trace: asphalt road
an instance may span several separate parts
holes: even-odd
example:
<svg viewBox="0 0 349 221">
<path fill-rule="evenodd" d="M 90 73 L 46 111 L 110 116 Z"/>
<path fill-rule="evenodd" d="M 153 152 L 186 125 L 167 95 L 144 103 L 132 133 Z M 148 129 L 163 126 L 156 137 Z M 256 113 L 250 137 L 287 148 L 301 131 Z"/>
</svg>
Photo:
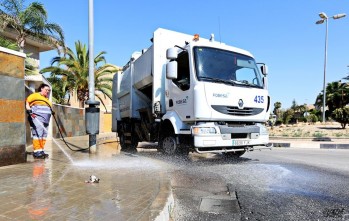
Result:
<svg viewBox="0 0 349 221">
<path fill-rule="evenodd" d="M 257 151 L 247 153 L 238 159 L 227 158 L 219 154 L 202 154 L 192 153 L 187 157 L 169 157 L 157 152 L 140 149 L 137 154 L 159 160 L 167 165 L 164 169 L 170 174 L 175 200 L 175 220 L 349 220 L 349 150 L 300 149 L 275 148 L 271 150 Z"/>
</svg>

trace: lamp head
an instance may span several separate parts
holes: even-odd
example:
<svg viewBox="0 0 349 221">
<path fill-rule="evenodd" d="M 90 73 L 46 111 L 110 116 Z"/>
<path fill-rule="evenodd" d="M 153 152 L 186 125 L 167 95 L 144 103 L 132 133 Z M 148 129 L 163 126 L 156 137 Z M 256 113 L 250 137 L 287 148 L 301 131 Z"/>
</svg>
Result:
<svg viewBox="0 0 349 221">
<path fill-rule="evenodd" d="M 345 13 L 341 13 L 341 14 L 334 15 L 333 18 L 334 19 L 339 19 L 344 17 L 347 15 Z"/>
<path fill-rule="evenodd" d="M 320 24 L 324 23 L 325 20 L 323 19 L 316 21 L 316 24 Z"/>
<path fill-rule="evenodd" d="M 319 16 L 323 19 L 327 19 L 328 18 L 326 14 L 324 12 L 321 12 L 320 14 L 319 12 Z"/>
</svg>

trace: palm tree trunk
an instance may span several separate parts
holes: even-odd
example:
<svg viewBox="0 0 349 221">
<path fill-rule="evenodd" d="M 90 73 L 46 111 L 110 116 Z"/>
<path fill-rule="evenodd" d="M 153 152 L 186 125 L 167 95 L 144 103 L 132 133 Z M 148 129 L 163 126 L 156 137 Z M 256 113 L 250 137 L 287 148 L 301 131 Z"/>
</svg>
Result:
<svg viewBox="0 0 349 221">
<path fill-rule="evenodd" d="M 17 46 L 18 44 L 19 50 L 20 52 L 24 53 L 25 39 L 24 37 L 19 37 L 17 41 Z"/>
<path fill-rule="evenodd" d="M 80 99 L 79 103 L 79 107 L 82 108 L 84 108 L 84 101 L 83 100 L 81 101 Z"/>
</svg>

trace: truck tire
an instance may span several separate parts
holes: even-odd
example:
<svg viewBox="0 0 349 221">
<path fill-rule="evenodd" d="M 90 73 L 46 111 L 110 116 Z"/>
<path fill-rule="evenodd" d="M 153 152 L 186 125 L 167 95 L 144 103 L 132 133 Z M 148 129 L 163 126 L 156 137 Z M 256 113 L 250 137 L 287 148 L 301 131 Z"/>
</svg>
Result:
<svg viewBox="0 0 349 221">
<path fill-rule="evenodd" d="M 176 136 L 172 134 L 173 135 L 168 135 L 163 138 L 159 144 L 160 144 L 160 151 L 167 155 L 176 155 L 187 156 L 189 153 L 189 147 L 182 144 L 177 144 L 176 140 Z"/>
<path fill-rule="evenodd" d="M 138 146 L 138 142 L 134 136 L 129 137 L 124 134 L 127 133 L 124 128 L 126 127 L 124 126 L 122 126 L 119 134 L 119 138 L 121 149 L 122 150 L 136 150 L 137 146 Z M 131 141 L 128 141 L 129 140 Z"/>
<path fill-rule="evenodd" d="M 132 151 L 136 151 L 138 146 L 138 142 L 136 141 L 132 141 L 134 140 L 130 141 L 133 143 L 129 144 L 128 143 L 126 150 Z"/>
<path fill-rule="evenodd" d="M 169 121 L 165 121 L 161 128 L 162 133 L 160 137 L 158 145 L 160 151 L 167 155 L 188 155 L 189 153 L 189 148 L 186 148 L 186 147 L 179 139 L 175 133 L 173 128 L 170 122 Z"/>
<path fill-rule="evenodd" d="M 166 154 L 167 155 L 174 155 L 178 153 L 178 151 L 179 145 L 177 144 L 175 136 L 172 134 L 170 134 L 164 137 L 163 138 L 160 143 L 162 152 Z"/>
<path fill-rule="evenodd" d="M 120 142 L 121 150 L 136 150 L 136 149 L 138 145 L 138 141 L 135 141 L 132 137 L 131 139 L 131 143 L 126 143 L 126 139 L 124 134 L 122 133 L 121 132 L 120 137 L 119 136 Z"/>
</svg>

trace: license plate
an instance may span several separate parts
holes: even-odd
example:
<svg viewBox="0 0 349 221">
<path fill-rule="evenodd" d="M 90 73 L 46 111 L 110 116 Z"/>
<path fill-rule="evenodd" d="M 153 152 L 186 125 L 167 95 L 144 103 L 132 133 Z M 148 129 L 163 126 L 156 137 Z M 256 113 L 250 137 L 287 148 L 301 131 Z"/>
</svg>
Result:
<svg viewBox="0 0 349 221">
<path fill-rule="evenodd" d="M 250 140 L 232 140 L 232 146 L 246 146 L 250 144 Z"/>
</svg>

